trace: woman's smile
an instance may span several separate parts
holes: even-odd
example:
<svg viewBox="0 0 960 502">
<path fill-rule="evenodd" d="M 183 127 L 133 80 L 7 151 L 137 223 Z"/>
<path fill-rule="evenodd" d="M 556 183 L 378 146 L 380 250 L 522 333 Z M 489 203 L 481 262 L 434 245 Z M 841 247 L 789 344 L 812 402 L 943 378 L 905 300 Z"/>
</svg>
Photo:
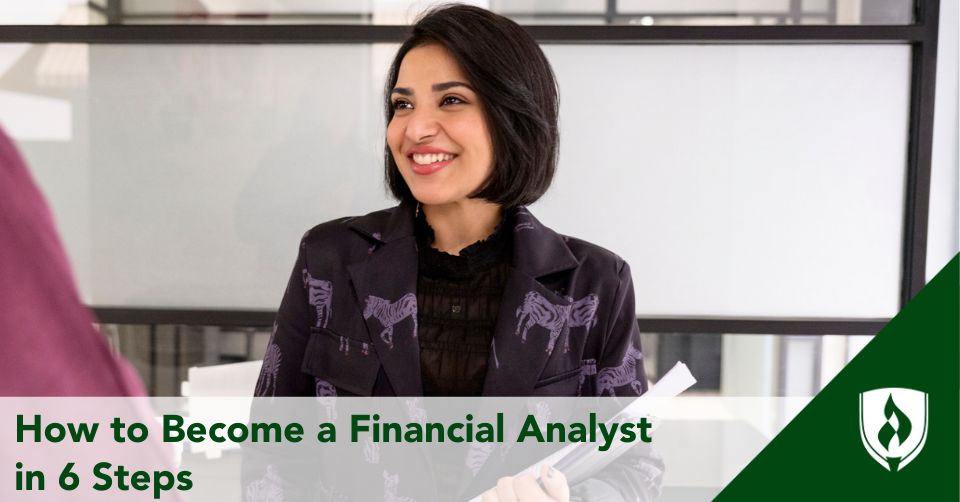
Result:
<svg viewBox="0 0 960 502">
<path fill-rule="evenodd" d="M 408 151 L 406 156 L 411 165 L 411 169 L 417 174 L 422 175 L 429 175 L 435 173 L 452 162 L 457 156 L 457 155 L 445 150 L 433 147 L 425 146 L 419 146 L 413 148 Z"/>
<path fill-rule="evenodd" d="M 412 170 L 417 174 L 422 175 L 429 175 L 435 173 L 450 164 L 456 159 L 456 155 L 448 154 L 443 155 L 439 154 L 415 154 L 410 156 Z"/>
</svg>

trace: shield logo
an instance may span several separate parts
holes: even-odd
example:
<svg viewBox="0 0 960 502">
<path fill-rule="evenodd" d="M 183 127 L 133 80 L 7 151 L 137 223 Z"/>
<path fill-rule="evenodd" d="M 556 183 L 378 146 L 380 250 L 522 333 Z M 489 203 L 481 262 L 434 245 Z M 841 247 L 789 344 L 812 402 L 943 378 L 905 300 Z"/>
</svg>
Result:
<svg viewBox="0 0 960 502">
<path fill-rule="evenodd" d="M 883 388 L 860 393 L 860 432 L 863 445 L 872 458 L 889 471 L 896 472 L 907 466 L 921 451 L 926 441 L 928 424 L 928 394 L 920 391 L 904 388 Z"/>
</svg>

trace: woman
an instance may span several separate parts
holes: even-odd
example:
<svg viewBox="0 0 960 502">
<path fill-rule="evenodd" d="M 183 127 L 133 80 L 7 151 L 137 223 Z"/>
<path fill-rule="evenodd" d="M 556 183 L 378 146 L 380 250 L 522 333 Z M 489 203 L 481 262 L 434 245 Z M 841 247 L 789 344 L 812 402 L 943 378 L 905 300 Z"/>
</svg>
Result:
<svg viewBox="0 0 960 502">
<path fill-rule="evenodd" d="M 400 205 L 358 217 L 342 218 L 320 224 L 306 233 L 280 309 L 257 386 L 257 395 L 399 395 L 520 396 L 639 395 L 647 390 L 634 307 L 634 294 L 629 266 L 616 254 L 579 239 L 560 235 L 542 224 L 526 208 L 548 189 L 554 174 L 558 143 L 558 93 L 551 67 L 536 42 L 516 23 L 480 8 L 456 5 L 434 9 L 421 18 L 398 52 L 388 74 L 385 99 L 387 123 L 385 157 L 386 182 Z M 565 499 L 566 483 L 546 484 L 546 493 L 525 477 L 496 490 L 503 500 L 526 493 L 520 500 L 538 500 L 537 496 Z"/>
</svg>

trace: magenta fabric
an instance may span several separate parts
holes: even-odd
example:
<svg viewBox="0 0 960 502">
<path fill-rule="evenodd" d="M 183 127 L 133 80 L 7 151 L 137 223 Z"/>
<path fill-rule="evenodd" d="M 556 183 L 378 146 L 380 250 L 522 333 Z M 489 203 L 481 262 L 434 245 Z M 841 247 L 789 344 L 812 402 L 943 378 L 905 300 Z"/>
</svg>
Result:
<svg viewBox="0 0 960 502">
<path fill-rule="evenodd" d="M 94 318 L 80 300 L 71 268 L 55 227 L 51 212 L 11 139 L 0 128 L 0 341 L 0 396 L 120 396 L 145 394 L 142 384 L 130 365 L 111 353 L 104 339 L 93 326 Z"/>
</svg>

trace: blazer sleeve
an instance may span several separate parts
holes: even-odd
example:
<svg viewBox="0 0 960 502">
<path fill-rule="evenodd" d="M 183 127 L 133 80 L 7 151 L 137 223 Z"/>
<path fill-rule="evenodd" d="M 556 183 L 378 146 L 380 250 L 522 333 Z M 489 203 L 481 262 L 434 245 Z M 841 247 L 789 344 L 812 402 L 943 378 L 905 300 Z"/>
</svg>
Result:
<svg viewBox="0 0 960 502">
<path fill-rule="evenodd" d="M 302 363 L 310 333 L 312 315 L 308 301 L 304 277 L 307 270 L 305 236 L 301 241 L 297 258 L 278 311 L 254 393 L 255 397 L 278 396 L 312 396 L 315 391 L 315 383 L 309 375 L 301 371 Z"/>
<path fill-rule="evenodd" d="M 608 319 L 612 319 L 601 354 L 597 362 L 596 391 L 597 395 L 637 396 L 649 390 L 644 368 L 639 329 L 635 313 L 635 296 L 630 266 L 623 261 L 618 271 L 618 285 Z M 651 443 L 639 443 L 593 477 L 571 487 L 571 501 L 584 500 L 608 502 L 655 500 L 660 494 L 664 464 L 662 458 L 652 447 Z"/>
<path fill-rule="evenodd" d="M 597 363 L 596 390 L 597 395 L 616 396 L 637 396 L 647 391 L 648 385 L 645 373 L 639 330 L 635 313 L 635 296 L 630 266 L 623 260 L 618 271 L 618 287 L 607 318 L 610 322 Z"/>
</svg>

